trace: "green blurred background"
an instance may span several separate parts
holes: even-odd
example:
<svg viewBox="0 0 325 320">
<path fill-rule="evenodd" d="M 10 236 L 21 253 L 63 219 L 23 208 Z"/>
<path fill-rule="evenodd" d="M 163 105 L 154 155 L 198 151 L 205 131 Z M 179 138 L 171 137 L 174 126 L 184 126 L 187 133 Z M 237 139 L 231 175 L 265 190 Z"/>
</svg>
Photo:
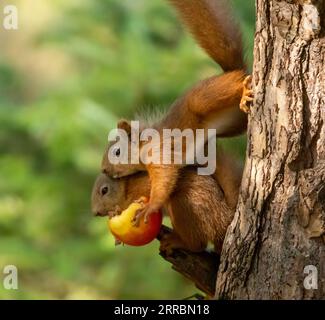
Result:
<svg viewBox="0 0 325 320">
<path fill-rule="evenodd" d="M 221 71 L 194 42 L 176 18 L 175 13 L 164 0 L 32 0 L 6 0 L 0 2 L 0 229 L 0 298 L 14 299 L 166 299 L 183 298 L 197 292 L 193 285 L 171 269 L 169 264 L 159 257 L 157 241 L 142 248 L 114 247 L 114 241 L 107 231 L 105 219 L 93 218 L 90 209 L 90 193 L 94 179 L 98 172 L 108 131 L 113 128 L 118 117 L 130 117 L 137 108 L 145 106 L 161 107 L 167 105 L 198 80 Z M 251 64 L 254 26 L 254 0 L 239 1 L 233 1 L 235 13 L 241 24 L 248 60 Z M 7 4 L 17 4 L 19 12 L 19 31 L 5 31 L 2 27 L 3 7 Z M 17 265 L 19 273 L 19 290 L 5 290 L 2 285 L 4 267 L 9 264 Z M 239 138 L 226 141 L 226 146 L 241 158 L 245 150 L 245 139 Z"/>
</svg>

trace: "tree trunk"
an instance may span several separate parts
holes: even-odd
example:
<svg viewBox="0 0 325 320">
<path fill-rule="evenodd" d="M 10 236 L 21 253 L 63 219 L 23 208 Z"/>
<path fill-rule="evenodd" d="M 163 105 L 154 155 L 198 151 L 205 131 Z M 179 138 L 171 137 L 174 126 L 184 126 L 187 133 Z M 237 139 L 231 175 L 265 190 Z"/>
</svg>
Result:
<svg viewBox="0 0 325 320">
<path fill-rule="evenodd" d="M 257 25 L 255 38 L 253 83 L 255 99 L 249 119 L 248 140 L 246 162 L 238 205 L 234 220 L 228 230 L 223 249 L 217 280 L 216 298 L 231 299 L 325 299 L 325 98 L 325 0 L 282 0 L 256 0 Z"/>
</svg>

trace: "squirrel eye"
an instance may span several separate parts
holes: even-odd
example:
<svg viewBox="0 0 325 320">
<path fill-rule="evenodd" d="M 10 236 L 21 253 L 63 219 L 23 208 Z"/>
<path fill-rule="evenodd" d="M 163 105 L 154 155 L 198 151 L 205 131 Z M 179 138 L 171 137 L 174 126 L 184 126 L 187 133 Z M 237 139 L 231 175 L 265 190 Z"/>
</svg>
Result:
<svg viewBox="0 0 325 320">
<path fill-rule="evenodd" d="M 100 192 L 102 196 L 106 195 L 108 192 L 108 187 L 107 186 L 103 186 L 102 188 L 101 186 Z"/>
</svg>

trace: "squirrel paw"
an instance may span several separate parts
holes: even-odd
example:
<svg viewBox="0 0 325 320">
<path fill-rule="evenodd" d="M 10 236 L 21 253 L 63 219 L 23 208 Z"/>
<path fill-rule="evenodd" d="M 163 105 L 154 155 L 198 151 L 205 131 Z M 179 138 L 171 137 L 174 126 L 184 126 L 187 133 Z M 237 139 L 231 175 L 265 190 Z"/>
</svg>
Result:
<svg viewBox="0 0 325 320">
<path fill-rule="evenodd" d="M 144 222 L 147 223 L 150 215 L 158 210 L 158 209 L 150 204 L 150 202 L 148 203 L 142 202 L 138 202 L 143 206 L 137 212 L 133 220 L 132 221 L 134 226 L 139 226 L 141 218 L 144 217 Z"/>
<path fill-rule="evenodd" d="M 168 255 L 171 255 L 174 249 L 185 249 L 185 247 L 178 235 L 173 232 L 171 233 L 165 234 L 164 233 L 160 239 L 160 246 L 159 250 L 162 252 L 164 252 Z"/>
<path fill-rule="evenodd" d="M 250 108 L 254 99 L 254 97 L 252 87 L 252 76 L 250 75 L 246 77 L 243 83 L 243 91 L 241 100 L 240 104 L 240 108 L 243 112 L 248 113 L 250 112 Z"/>
<path fill-rule="evenodd" d="M 134 201 L 134 203 L 139 203 L 137 204 L 145 205 L 148 201 L 146 197 L 142 197 Z"/>
<path fill-rule="evenodd" d="M 114 210 L 108 211 L 108 215 L 110 219 L 111 218 L 113 217 L 121 214 L 122 210 L 118 205 L 116 205 Z"/>
</svg>

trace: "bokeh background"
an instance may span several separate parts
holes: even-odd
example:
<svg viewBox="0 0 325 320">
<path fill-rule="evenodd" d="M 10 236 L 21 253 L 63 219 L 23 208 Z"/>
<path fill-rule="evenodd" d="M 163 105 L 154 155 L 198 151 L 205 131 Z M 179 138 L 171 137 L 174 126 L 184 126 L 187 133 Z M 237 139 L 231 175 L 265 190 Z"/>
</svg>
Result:
<svg viewBox="0 0 325 320">
<path fill-rule="evenodd" d="M 184 298 L 198 291 L 192 284 L 172 270 L 169 264 L 158 256 L 158 242 L 140 248 L 114 247 L 114 240 L 108 232 L 105 219 L 93 218 L 90 209 L 90 194 L 93 182 L 98 172 L 108 131 L 113 128 L 118 117 L 130 117 L 137 108 L 145 106 L 156 108 L 167 106 L 178 96 L 197 81 L 221 71 L 219 67 L 212 62 L 194 42 L 178 21 L 174 12 L 164 0 L 31 0 L 1 0 L 0 5 L 0 252 L 0 299 L 167 299 Z M 254 0 L 239 0 L 232 3 L 243 32 L 247 59 L 251 65 L 254 27 Z M 19 31 L 5 31 L 2 27 L 3 7 L 7 4 L 16 4 L 19 11 Z M 3 267 L 9 264 L 17 265 L 19 272 L 19 290 L 5 291 L 2 285 Z M 233 153 L 242 158 L 245 151 L 244 137 L 223 142 Z"/>
</svg>

